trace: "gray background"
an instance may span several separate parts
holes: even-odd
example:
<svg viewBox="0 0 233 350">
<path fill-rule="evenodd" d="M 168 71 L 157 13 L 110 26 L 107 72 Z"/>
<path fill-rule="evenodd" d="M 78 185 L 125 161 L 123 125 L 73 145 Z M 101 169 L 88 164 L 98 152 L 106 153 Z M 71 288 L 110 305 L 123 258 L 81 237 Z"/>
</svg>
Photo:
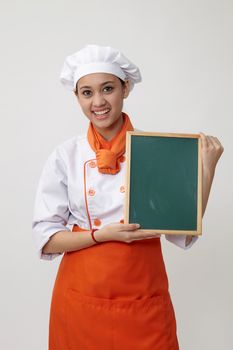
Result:
<svg viewBox="0 0 233 350">
<path fill-rule="evenodd" d="M 1 106 L 0 160 L 1 164 L 1 252 L 0 349 L 38 350 L 47 349 L 48 320 L 51 292 L 59 260 L 51 262 L 40 261 L 35 252 L 31 237 L 31 222 L 36 188 L 43 164 L 56 145 L 66 139 L 84 131 L 88 124 L 81 112 L 73 95 L 59 84 L 59 75 L 65 57 L 89 43 L 108 45 L 118 48 L 140 67 L 144 81 L 135 87 L 125 104 L 124 110 L 129 114 L 135 126 L 146 131 L 204 133 L 218 137 L 226 149 L 217 168 L 208 206 L 203 223 L 203 235 L 191 250 L 184 251 L 163 239 L 163 247 L 170 283 L 170 289 L 176 311 L 179 338 L 181 350 L 232 349 L 233 344 L 232 325 L 233 319 L 232 247 L 233 243 L 232 228 L 232 134 L 233 52 L 233 3 L 229 0 L 211 0 L 107 1 L 71 1 L 67 0 L 15 1 L 0 2 L 1 80 L 0 84 Z"/>
</svg>

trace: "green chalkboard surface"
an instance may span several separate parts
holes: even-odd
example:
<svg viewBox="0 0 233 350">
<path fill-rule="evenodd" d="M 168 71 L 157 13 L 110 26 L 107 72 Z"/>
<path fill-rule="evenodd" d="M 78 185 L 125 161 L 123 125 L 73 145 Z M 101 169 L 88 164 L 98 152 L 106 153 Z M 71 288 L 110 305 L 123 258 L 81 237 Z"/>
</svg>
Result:
<svg viewBox="0 0 233 350">
<path fill-rule="evenodd" d="M 175 234 L 185 234 L 200 235 L 201 233 L 201 165 L 201 151 L 200 136 L 196 134 L 157 133 L 127 132 L 127 147 L 126 156 L 127 160 L 126 185 L 125 223 L 140 223 L 140 229 L 157 231 L 158 233 Z"/>
</svg>

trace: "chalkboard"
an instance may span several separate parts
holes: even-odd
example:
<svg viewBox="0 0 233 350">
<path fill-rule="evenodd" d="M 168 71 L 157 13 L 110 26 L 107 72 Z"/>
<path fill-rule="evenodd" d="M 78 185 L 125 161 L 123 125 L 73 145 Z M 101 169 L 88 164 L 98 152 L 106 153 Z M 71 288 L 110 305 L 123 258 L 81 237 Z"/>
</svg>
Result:
<svg viewBox="0 0 233 350">
<path fill-rule="evenodd" d="M 138 223 L 141 225 L 140 229 L 157 232 L 161 234 L 182 234 L 201 235 L 202 205 L 202 173 L 201 150 L 201 140 L 199 134 L 154 133 L 132 131 L 134 132 L 127 132 L 126 141 L 126 183 L 125 212 L 124 223 Z"/>
</svg>

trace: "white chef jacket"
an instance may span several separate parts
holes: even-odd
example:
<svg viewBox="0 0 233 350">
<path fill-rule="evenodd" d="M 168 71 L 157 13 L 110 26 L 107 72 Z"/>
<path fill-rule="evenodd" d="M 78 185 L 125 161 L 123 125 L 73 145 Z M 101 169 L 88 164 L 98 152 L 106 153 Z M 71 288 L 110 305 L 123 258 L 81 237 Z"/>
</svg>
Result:
<svg viewBox="0 0 233 350">
<path fill-rule="evenodd" d="M 105 225 L 123 220 L 124 206 L 124 191 L 126 162 L 121 162 L 121 170 L 115 175 L 103 174 L 98 171 L 95 153 L 90 146 L 87 138 L 87 134 L 74 137 L 57 146 L 48 159 L 43 169 L 40 179 L 36 195 L 32 227 L 33 227 L 33 239 L 40 258 L 50 260 L 61 254 L 43 254 L 42 249 L 52 235 L 59 231 L 66 230 L 72 230 L 72 226 L 75 224 L 84 229 L 97 228 L 99 229 Z M 197 236 L 193 237 L 188 246 L 185 246 L 186 235 L 165 235 L 167 240 L 184 249 L 190 248 L 197 239 Z"/>
</svg>

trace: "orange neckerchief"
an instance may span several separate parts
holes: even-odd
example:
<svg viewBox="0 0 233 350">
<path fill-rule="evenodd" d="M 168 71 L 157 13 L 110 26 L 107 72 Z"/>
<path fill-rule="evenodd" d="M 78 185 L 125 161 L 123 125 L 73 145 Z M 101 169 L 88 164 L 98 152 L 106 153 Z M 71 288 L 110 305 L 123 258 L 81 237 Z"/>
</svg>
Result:
<svg viewBox="0 0 233 350">
<path fill-rule="evenodd" d="M 89 126 L 87 135 L 89 144 L 96 154 L 97 164 L 99 171 L 104 174 L 110 174 L 114 175 L 120 171 L 120 157 L 125 153 L 126 143 L 126 132 L 134 130 L 129 117 L 126 113 L 122 113 L 124 120 L 123 126 L 119 131 L 110 141 L 106 141 L 97 131 L 91 122 Z"/>
</svg>

